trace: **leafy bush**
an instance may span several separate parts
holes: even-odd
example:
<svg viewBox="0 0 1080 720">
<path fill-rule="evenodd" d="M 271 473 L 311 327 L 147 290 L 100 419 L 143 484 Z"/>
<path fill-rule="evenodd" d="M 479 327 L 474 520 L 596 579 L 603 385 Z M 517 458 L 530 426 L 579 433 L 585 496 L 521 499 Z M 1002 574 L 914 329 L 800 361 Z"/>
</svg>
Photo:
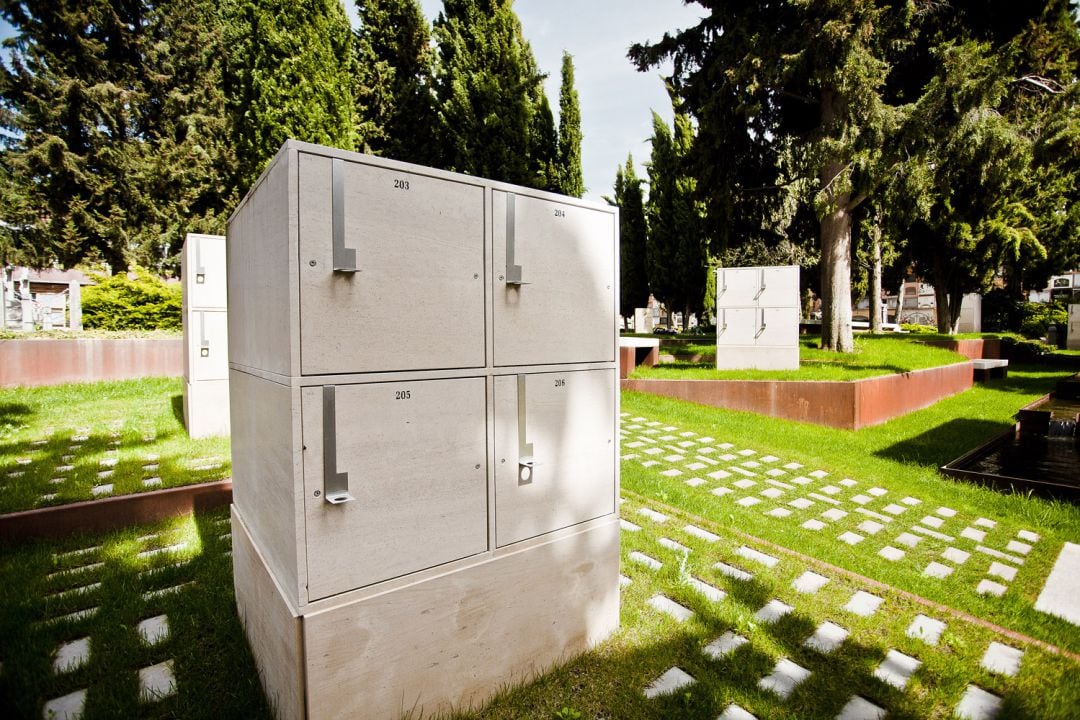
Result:
<svg viewBox="0 0 1080 720">
<path fill-rule="evenodd" d="M 936 327 L 924 325 L 904 323 L 900 325 L 901 330 L 914 334 L 936 334 L 938 331 Z"/>
<path fill-rule="evenodd" d="M 133 280 L 124 272 L 109 277 L 97 276 L 98 284 L 83 290 L 82 299 L 83 322 L 85 327 L 109 330 L 143 330 L 176 329 L 181 327 L 181 289 L 179 284 L 167 284 L 143 268 L 135 268 Z"/>
<path fill-rule="evenodd" d="M 1035 360 L 1051 352 L 1052 348 L 1039 341 L 1019 338 L 1011 336 L 1001 337 L 1002 353 L 1005 358 L 1015 361 L 1028 361 Z"/>
<path fill-rule="evenodd" d="M 1014 298 L 1004 288 L 995 288 L 983 295 L 982 308 L 982 331 L 987 332 L 1018 332 L 1024 315 L 1024 308 L 1025 303 Z"/>
<path fill-rule="evenodd" d="M 1028 338 L 1040 338 L 1046 336 L 1050 324 L 1064 324 L 1068 322 L 1068 314 L 1066 306 L 1060 300 L 1053 303 L 1024 303 L 1022 307 L 1023 316 L 1019 329 L 1020 334 Z"/>
</svg>

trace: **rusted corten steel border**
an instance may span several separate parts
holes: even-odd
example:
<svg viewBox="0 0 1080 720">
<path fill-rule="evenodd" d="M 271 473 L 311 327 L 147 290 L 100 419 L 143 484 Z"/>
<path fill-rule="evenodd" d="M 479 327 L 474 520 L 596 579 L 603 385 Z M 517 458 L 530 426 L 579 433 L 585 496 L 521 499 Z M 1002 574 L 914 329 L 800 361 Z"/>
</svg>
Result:
<svg viewBox="0 0 1080 720">
<path fill-rule="evenodd" d="M 973 382 L 973 366 L 970 361 L 944 366 L 850 381 L 759 381 L 626 379 L 621 382 L 624 389 L 665 396 L 706 405 L 750 412 L 786 419 L 852 430 L 882 423 L 892 418 L 930 406 L 944 398 L 969 389 Z"/>
<path fill-rule="evenodd" d="M 93 382 L 107 380 L 121 380 L 141 377 L 178 376 L 183 375 L 183 342 L 181 338 L 133 338 L 125 339 L 82 338 L 78 339 L 50 339 L 0 340 L 0 386 L 36 386 L 78 382 Z"/>
<path fill-rule="evenodd" d="M 1002 359 L 1001 338 L 991 337 L 992 338 L 971 339 L 929 340 L 924 342 L 926 344 L 951 350 L 972 360 L 981 359 Z"/>
<path fill-rule="evenodd" d="M 196 510 L 205 510 L 227 505 L 232 501 L 232 479 L 80 502 L 0 515 L 0 540 L 7 541 L 11 540 L 62 537 L 77 533 L 102 532 L 134 525 L 154 522 L 190 513 Z"/>
</svg>

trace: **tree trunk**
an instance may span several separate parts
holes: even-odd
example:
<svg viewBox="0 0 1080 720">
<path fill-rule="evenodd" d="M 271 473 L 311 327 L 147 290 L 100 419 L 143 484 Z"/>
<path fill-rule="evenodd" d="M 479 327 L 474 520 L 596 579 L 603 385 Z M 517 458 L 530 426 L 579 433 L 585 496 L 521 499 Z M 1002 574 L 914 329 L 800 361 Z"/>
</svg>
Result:
<svg viewBox="0 0 1080 720">
<path fill-rule="evenodd" d="M 870 332 L 876 334 L 882 332 L 881 313 L 882 275 L 881 242 L 881 231 L 880 227 L 881 215 L 879 209 L 875 219 L 875 224 L 871 231 L 872 244 L 871 251 L 871 269 L 869 293 L 870 306 L 869 310 Z"/>
<path fill-rule="evenodd" d="M 822 217 L 820 231 L 822 283 L 822 331 L 821 348 L 842 352 L 853 352 L 852 319 L 850 289 L 850 261 L 852 213 L 844 204 Z"/>
<path fill-rule="evenodd" d="M 942 334 L 952 334 L 952 329 L 947 288 L 943 281 L 937 281 L 934 287 L 935 291 L 936 323 L 938 332 Z"/>
</svg>

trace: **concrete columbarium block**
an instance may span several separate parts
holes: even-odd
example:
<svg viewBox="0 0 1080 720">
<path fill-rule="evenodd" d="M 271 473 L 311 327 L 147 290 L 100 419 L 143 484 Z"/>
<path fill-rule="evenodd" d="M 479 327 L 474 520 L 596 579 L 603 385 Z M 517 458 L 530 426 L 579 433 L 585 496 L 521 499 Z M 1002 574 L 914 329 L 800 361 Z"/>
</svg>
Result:
<svg viewBox="0 0 1080 720">
<path fill-rule="evenodd" d="M 799 296 L 798 266 L 782 267 L 721 268 L 717 269 L 717 369 L 797 369 L 799 365 L 798 344 Z"/>
</svg>

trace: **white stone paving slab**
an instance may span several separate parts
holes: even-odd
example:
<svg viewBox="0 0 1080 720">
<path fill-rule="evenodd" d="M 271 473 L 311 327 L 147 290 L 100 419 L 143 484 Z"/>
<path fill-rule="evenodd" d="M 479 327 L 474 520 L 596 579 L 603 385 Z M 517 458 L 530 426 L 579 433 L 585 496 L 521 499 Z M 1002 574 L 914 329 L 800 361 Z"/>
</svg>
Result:
<svg viewBox="0 0 1080 720">
<path fill-rule="evenodd" d="M 757 484 L 755 481 L 747 479 L 741 479 L 732 483 L 733 486 L 742 489 L 748 489 L 755 486 Z"/>
<path fill-rule="evenodd" d="M 717 470 L 707 474 L 707 476 L 714 479 L 719 480 L 725 479 L 731 477 L 731 473 L 725 470 Z"/>
<path fill-rule="evenodd" d="M 137 554 L 137 557 L 145 559 L 154 557 L 160 555 L 178 552 L 187 548 L 186 542 L 181 542 L 159 548 L 149 549 L 141 552 Z"/>
<path fill-rule="evenodd" d="M 944 579 L 953 573 L 954 568 L 934 561 L 931 561 L 923 571 L 923 575 L 940 579 Z"/>
<path fill-rule="evenodd" d="M 663 476 L 670 477 L 674 477 L 682 475 L 682 471 L 677 469 L 672 468 L 672 469 L 665 470 L 660 473 Z"/>
<path fill-rule="evenodd" d="M 837 521 L 847 516 L 848 512 L 835 508 L 831 508 L 821 513 L 821 516 L 831 521 Z"/>
<path fill-rule="evenodd" d="M 742 498 L 735 503 L 739 505 L 745 507 L 749 507 L 760 503 L 761 501 L 758 497 L 748 496 Z"/>
<path fill-rule="evenodd" d="M 167 616 L 163 614 L 142 620 L 137 626 L 137 630 L 144 643 L 153 646 L 163 641 L 169 637 L 170 631 Z"/>
<path fill-rule="evenodd" d="M 957 512 L 956 510 L 946 507 L 939 507 L 935 512 L 943 517 L 950 518 L 955 516 Z"/>
<path fill-rule="evenodd" d="M 680 622 L 684 622 L 694 616 L 693 611 L 670 599 L 663 595 L 657 594 L 650 598 L 649 605 L 660 612 L 668 615 Z"/>
<path fill-rule="evenodd" d="M 855 511 L 863 515 L 868 516 L 886 524 L 891 523 L 894 518 L 890 516 L 875 512 L 863 507 L 856 507 Z"/>
<path fill-rule="evenodd" d="M 654 570 L 658 570 L 662 567 L 662 563 L 654 558 L 638 551 L 631 551 L 628 556 L 630 560 Z"/>
<path fill-rule="evenodd" d="M 620 587 L 624 587 L 632 584 L 632 580 L 625 576 L 620 574 L 619 581 Z"/>
<path fill-rule="evenodd" d="M 787 658 L 781 658 L 776 664 L 772 673 L 759 681 L 758 685 L 761 689 L 774 692 L 782 699 L 787 699 L 795 689 L 797 685 L 809 678 L 811 674 L 809 670 L 800 666 Z"/>
<path fill-rule="evenodd" d="M 1013 677 L 1019 672 L 1019 668 L 1024 652 L 1019 649 L 1000 643 L 992 641 L 980 662 L 981 666 L 989 672 L 1006 676 Z"/>
<path fill-rule="evenodd" d="M 744 558 L 761 564 L 771 568 L 775 566 L 778 562 L 778 558 L 769 555 L 756 550 L 747 546 L 743 545 L 735 553 Z"/>
<path fill-rule="evenodd" d="M 988 574 L 998 577 L 1010 582 L 1014 579 L 1017 572 L 1016 568 L 994 561 L 988 570 Z M 1074 595 L 1072 601 L 1075 605 L 1076 600 Z M 1035 609 L 1040 609 L 1037 603 Z"/>
<path fill-rule="evenodd" d="M 903 690 L 906 686 L 911 676 L 921 665 L 921 661 L 895 650 L 889 650 L 885 658 L 874 672 L 874 676 L 898 689 Z"/>
<path fill-rule="evenodd" d="M 798 476 L 790 479 L 792 480 L 790 481 L 798 485 L 807 485 L 812 483 L 813 481 L 809 478 L 802 476 Z"/>
<path fill-rule="evenodd" d="M 641 530 L 640 526 L 628 520 L 620 518 L 620 525 L 621 529 L 630 532 L 637 532 Z"/>
<path fill-rule="evenodd" d="M 56 651 L 53 666 L 53 673 L 68 673 L 81 667 L 89 660 L 90 652 L 90 637 L 85 637 L 61 644 Z"/>
<path fill-rule="evenodd" d="M 820 501 L 836 506 L 840 505 L 842 503 L 840 501 L 825 495 L 815 492 L 809 492 L 808 496 L 816 500 Z"/>
<path fill-rule="evenodd" d="M 80 689 L 66 695 L 48 700 L 44 705 L 42 716 L 44 720 L 78 720 L 82 718 L 86 697 L 86 689 Z"/>
<path fill-rule="evenodd" d="M 830 621 L 826 621 L 819 625 L 813 634 L 802 644 L 807 647 L 823 654 L 829 654 L 843 643 L 849 635 L 848 631 L 842 627 Z"/>
<path fill-rule="evenodd" d="M 706 530 L 691 524 L 688 524 L 682 529 L 688 534 L 711 543 L 718 542 L 720 537 Z"/>
<path fill-rule="evenodd" d="M 786 471 L 779 468 L 772 468 L 766 472 L 766 475 L 774 478 L 783 476 L 787 474 Z"/>
<path fill-rule="evenodd" d="M 757 718 L 737 704 L 731 703 L 724 710 L 717 718 L 717 720 L 757 720 Z"/>
<path fill-rule="evenodd" d="M 752 456 L 756 454 L 756 451 L 749 449 L 745 449 L 737 452 L 740 455 L 746 457 Z"/>
<path fill-rule="evenodd" d="M 859 616 L 868 617 L 874 614 L 882 603 L 883 599 L 870 593 L 860 590 L 855 593 L 844 607 L 845 610 Z"/>
<path fill-rule="evenodd" d="M 907 636 L 915 639 L 919 639 L 930 645 L 936 645 L 946 627 L 944 622 L 929 617 L 922 614 L 918 614 L 909 626 L 906 631 Z"/>
<path fill-rule="evenodd" d="M 712 490 L 711 493 L 719 497 L 729 494 L 733 492 L 731 488 L 725 487 L 717 487 Z"/>
<path fill-rule="evenodd" d="M 840 493 L 841 489 L 832 485 L 827 485 L 820 488 L 820 492 L 824 493 L 828 495 L 835 495 Z"/>
<path fill-rule="evenodd" d="M 953 542 L 956 538 L 918 525 L 916 525 L 911 528 L 914 532 L 946 542 Z"/>
<path fill-rule="evenodd" d="M 1070 542 L 1065 542 L 1059 555 L 1035 604 L 1035 609 L 1064 619 L 1076 625 L 1080 625 L 1080 545 Z"/>
<path fill-rule="evenodd" d="M 955 711 L 955 717 L 964 720 L 992 720 L 997 717 L 1001 709 L 1002 703 L 1001 698 L 974 685 L 968 685 Z"/>
<path fill-rule="evenodd" d="M 942 557 L 958 565 L 964 564 L 970 557 L 970 553 L 964 551 L 957 548 L 949 547 L 942 553 Z"/>
<path fill-rule="evenodd" d="M 858 483 L 850 478 L 840 479 L 839 484 L 845 487 L 850 488 L 856 486 Z"/>
<path fill-rule="evenodd" d="M 792 586 L 798 592 L 810 594 L 814 594 L 829 582 L 829 578 L 808 570 L 793 581 Z"/>
<path fill-rule="evenodd" d="M 696 477 L 692 478 L 685 480 L 686 484 L 691 487 L 697 487 L 706 483 L 704 479 Z"/>
<path fill-rule="evenodd" d="M 826 471 L 818 469 L 807 474 L 810 476 L 817 479 L 821 479 L 829 475 Z"/>
<path fill-rule="evenodd" d="M 902 499 L 900 503 L 911 506 L 915 506 L 921 504 L 922 501 L 916 498 L 908 496 Z"/>
<path fill-rule="evenodd" d="M 775 508 L 765 513 L 767 515 L 772 517 L 781 518 L 785 518 L 791 515 L 793 513 L 791 511 L 781 507 L 782 508 Z"/>
<path fill-rule="evenodd" d="M 173 660 L 168 660 L 158 664 L 140 669 L 138 674 L 139 692 L 140 701 L 146 703 L 155 702 L 176 693 L 176 683 L 173 671 Z"/>
<path fill-rule="evenodd" d="M 685 466 L 687 470 L 694 471 L 698 471 L 704 469 L 708 467 L 708 465 L 703 463 L 697 462 L 691 462 Z"/>
<path fill-rule="evenodd" d="M 666 537 L 662 537 L 657 541 L 660 545 L 676 552 L 687 554 L 691 552 L 690 548 L 676 541 Z"/>
<path fill-rule="evenodd" d="M 974 525 L 979 527 L 983 527 L 989 529 L 993 529 L 997 527 L 997 522 L 993 520 L 986 518 L 980 517 L 974 521 Z"/>
<path fill-rule="evenodd" d="M 892 503 L 882 508 L 883 512 L 887 513 L 891 515 L 899 515 L 906 512 L 907 508 L 901 505 Z"/>
<path fill-rule="evenodd" d="M 905 555 L 905 551 L 899 549 L 891 546 L 884 546 L 878 553 L 878 555 L 886 559 L 894 562 L 903 559 Z"/>
<path fill-rule="evenodd" d="M 1009 552 L 1019 553 L 1021 555 L 1027 555 L 1033 547 L 1029 544 L 1014 540 L 1007 543 L 1006 548 Z"/>
<path fill-rule="evenodd" d="M 846 531 L 837 537 L 838 539 L 848 544 L 853 546 L 863 541 L 865 538 L 859 534 L 848 531 Z"/>
<path fill-rule="evenodd" d="M 672 667 L 651 683 L 644 690 L 645 697 L 651 699 L 666 694 L 672 693 L 680 689 L 693 684 L 696 680 L 683 670 L 677 667 Z"/>
<path fill-rule="evenodd" d="M 643 450 L 644 453 L 650 455 L 657 455 L 662 453 L 665 451 L 661 448 L 657 447 L 650 447 Z"/>
<path fill-rule="evenodd" d="M 1031 531 L 1025 530 L 1021 530 L 1017 533 L 1017 537 L 1021 540 L 1031 543 L 1039 541 L 1040 537 L 1038 534 Z"/>
<path fill-rule="evenodd" d="M 879 497 L 883 496 L 887 494 L 887 490 L 879 487 L 873 487 L 869 489 L 868 488 L 867 493 L 875 497 Z"/>
<path fill-rule="evenodd" d="M 986 538 L 986 531 L 978 530 L 971 527 L 967 527 L 961 531 L 960 536 L 978 543 L 980 543 Z"/>
<path fill-rule="evenodd" d="M 724 633 L 718 638 L 707 645 L 703 648 L 703 652 L 713 658 L 719 660 L 748 642 L 747 638 L 729 631 Z"/>
<path fill-rule="evenodd" d="M 857 494 L 851 498 L 852 502 L 862 505 L 871 502 L 873 498 L 867 495 L 861 494 Z"/>
<path fill-rule="evenodd" d="M 857 526 L 857 529 L 869 535 L 874 535 L 884 528 L 884 525 L 871 520 L 865 520 Z"/>
<path fill-rule="evenodd" d="M 161 486 L 162 482 L 161 477 L 150 477 L 142 480 L 142 484 L 147 487 Z"/>
<path fill-rule="evenodd" d="M 978 584 L 975 591 L 982 596 L 987 594 L 999 597 L 1003 595 L 1007 589 L 1006 586 L 988 579 L 983 579 Z"/>
<path fill-rule="evenodd" d="M 904 532 L 897 536 L 896 541 L 897 543 L 902 544 L 913 549 L 920 542 L 922 538 L 916 535 L 910 533 Z"/>
<path fill-rule="evenodd" d="M 114 489 L 114 484 L 108 483 L 109 484 L 96 485 L 91 488 L 91 494 L 95 496 L 107 495 L 112 493 Z"/>
<path fill-rule="evenodd" d="M 810 519 L 802 523 L 801 527 L 811 530 L 820 530 L 827 526 L 820 521 L 815 519 Z"/>
<path fill-rule="evenodd" d="M 689 585 L 708 599 L 713 602 L 720 602 L 726 597 L 726 593 L 722 590 L 695 577 L 691 576 L 687 580 Z"/>
<path fill-rule="evenodd" d="M 975 551 L 985 554 L 989 556 L 1004 560 L 1013 564 L 1020 566 L 1024 565 L 1024 558 L 1018 556 L 1012 555 L 990 548 L 980 545 L 975 547 Z"/>
<path fill-rule="evenodd" d="M 779 458 L 775 456 L 771 455 L 765 455 L 760 458 L 761 462 L 770 463 L 778 462 Z"/>
<path fill-rule="evenodd" d="M 791 462 L 782 466 L 786 469 L 791 470 L 800 470 L 803 466 L 796 462 Z"/>
<path fill-rule="evenodd" d="M 761 491 L 760 495 L 767 498 L 771 499 L 775 499 L 783 495 L 783 491 L 775 487 L 771 487 Z"/>
<path fill-rule="evenodd" d="M 798 498 L 793 500 L 788 503 L 789 505 L 798 509 L 806 509 L 812 506 L 814 502 L 806 498 Z"/>
<path fill-rule="evenodd" d="M 639 508 L 638 513 L 651 520 L 657 523 L 665 523 L 669 518 L 665 515 L 649 508 Z"/>
<path fill-rule="evenodd" d="M 752 579 L 752 574 L 741 569 L 722 562 L 717 562 L 712 566 L 722 574 L 733 579 L 747 581 Z"/>
<path fill-rule="evenodd" d="M 925 525 L 936 529 L 940 528 L 944 524 L 944 520 L 939 517 L 929 515 L 922 518 L 921 522 Z"/>
<path fill-rule="evenodd" d="M 777 599 L 772 599 L 755 613 L 754 617 L 761 622 L 767 624 L 774 623 L 792 611 L 793 607 Z"/>
<path fill-rule="evenodd" d="M 836 718 L 836 720 L 883 720 L 888 712 L 884 709 L 859 696 L 853 696 L 844 706 Z"/>
</svg>

